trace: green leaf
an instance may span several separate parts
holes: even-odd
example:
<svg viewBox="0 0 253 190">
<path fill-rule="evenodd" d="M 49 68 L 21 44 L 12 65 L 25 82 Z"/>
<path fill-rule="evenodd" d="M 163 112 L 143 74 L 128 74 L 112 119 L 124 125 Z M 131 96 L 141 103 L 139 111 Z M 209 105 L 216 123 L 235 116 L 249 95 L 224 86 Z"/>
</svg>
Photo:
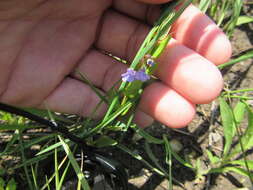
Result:
<svg viewBox="0 0 253 190">
<path fill-rule="evenodd" d="M 133 125 L 131 126 L 135 131 L 137 133 L 144 138 L 150 143 L 157 144 L 162 144 L 165 142 L 161 139 L 159 139 L 152 136 L 148 133 L 146 132 L 141 128 L 136 125 Z"/>
<path fill-rule="evenodd" d="M 130 98 L 133 98 L 137 96 L 139 92 L 139 91 L 141 88 L 143 84 L 143 82 L 138 80 L 136 80 L 128 84 L 124 91 L 124 95 Z"/>
<path fill-rule="evenodd" d="M 234 161 L 229 161 L 228 164 L 236 165 L 240 165 L 241 166 L 246 167 L 245 160 L 232 160 Z M 253 170 L 253 161 L 251 160 L 247 160 L 247 164 L 249 168 L 249 169 Z"/>
<path fill-rule="evenodd" d="M 234 115 L 237 125 L 239 125 L 244 118 L 245 113 L 247 105 L 243 102 L 241 101 L 239 101 L 236 105 L 233 111 Z"/>
<path fill-rule="evenodd" d="M 11 179 L 8 183 L 6 187 L 6 190 L 16 190 L 16 183 L 14 179 L 15 178 L 11 178 Z"/>
<path fill-rule="evenodd" d="M 240 175 L 242 175 L 248 177 L 250 176 L 249 172 L 244 169 L 230 166 L 228 167 L 218 168 L 214 168 L 208 171 L 210 172 L 207 173 L 211 174 L 209 173 L 225 173 L 234 172 Z"/>
<path fill-rule="evenodd" d="M 97 132 L 100 130 L 101 130 L 105 127 L 111 123 L 109 122 L 111 122 L 122 113 L 131 107 L 133 104 L 132 102 L 128 102 L 118 108 L 115 112 L 110 115 L 107 116 L 107 119 L 104 120 L 99 124 L 95 127 L 93 128 L 85 134 L 84 133 L 83 138 L 87 138 L 92 136 Z"/>
<path fill-rule="evenodd" d="M 237 57 L 233 59 L 228 62 L 225 63 L 218 66 L 219 69 L 222 69 L 226 67 L 240 62 L 243 61 L 253 58 L 253 50 L 251 49 L 249 50 L 238 57 Z"/>
<path fill-rule="evenodd" d="M 47 153 L 47 154 L 34 157 L 33 157 L 30 159 L 26 160 L 19 164 L 14 167 L 13 169 L 17 169 L 21 167 L 25 167 L 24 166 L 33 164 L 38 163 L 38 162 L 47 158 L 48 158 L 48 156 L 52 153 Z"/>
<path fill-rule="evenodd" d="M 241 138 L 241 142 L 245 151 L 246 151 L 251 148 L 253 147 L 253 112 L 249 106 L 247 106 L 248 118 L 248 125 L 246 130 L 242 136 Z M 235 155 L 241 153 L 241 147 L 239 143 L 233 148 L 233 149 L 230 154 L 229 156 L 230 158 Z"/>
<path fill-rule="evenodd" d="M 164 134 L 163 138 L 165 145 L 172 154 L 176 160 L 186 167 L 194 169 L 194 167 L 189 163 L 180 157 L 176 152 L 172 150 L 169 142 L 166 136 Z"/>
<path fill-rule="evenodd" d="M 156 158 L 151 149 L 149 143 L 148 144 L 146 140 L 145 142 L 145 150 L 149 157 L 153 162 L 156 166 L 158 168 L 164 173 L 167 175 L 165 176 L 169 176 L 169 175 L 165 169 L 159 164 L 159 160 L 160 159 Z"/>
<path fill-rule="evenodd" d="M 64 171 L 61 177 L 60 182 L 58 186 L 57 190 L 61 190 L 62 189 L 62 185 L 66 176 L 70 165 L 70 161 L 69 161 L 65 169 L 64 170 Z"/>
<path fill-rule="evenodd" d="M 99 148 L 107 147 L 110 146 L 114 146 L 118 144 L 119 143 L 115 140 L 107 136 L 102 136 L 94 142 L 94 145 Z"/>
<path fill-rule="evenodd" d="M 253 22 L 253 17 L 251 16 L 239 16 L 237 21 L 236 26 L 241 26 L 239 25 L 247 24 Z"/>
<path fill-rule="evenodd" d="M 143 163 L 153 171 L 162 176 L 165 176 L 165 174 L 161 171 L 154 167 L 148 162 L 145 159 L 144 160 L 142 156 L 132 151 L 125 146 L 120 144 L 117 144 L 117 147 L 123 151 L 127 153 L 136 159 L 142 162 Z"/>
<path fill-rule="evenodd" d="M 90 190 L 90 188 L 86 179 L 85 178 L 84 174 L 78 164 L 75 158 L 68 145 L 64 140 L 62 137 L 58 136 L 58 138 L 59 138 L 62 145 L 70 161 L 72 166 L 73 166 L 74 170 L 75 171 L 78 178 L 81 183 L 83 189 L 86 190 Z"/>
<path fill-rule="evenodd" d="M 172 157 L 171 148 L 166 136 L 164 134 L 163 139 L 166 141 L 165 146 L 165 150 L 166 156 L 165 160 L 167 165 L 168 165 L 169 169 L 169 182 L 168 186 L 169 185 L 168 189 L 171 190 L 173 189 L 172 176 Z"/>
<path fill-rule="evenodd" d="M 36 190 L 40 188 L 38 188 L 37 177 L 37 173 L 35 173 L 35 171 L 32 165 L 31 166 L 31 170 L 34 184 L 34 187 Z"/>
<path fill-rule="evenodd" d="M 4 190 L 5 182 L 3 179 L 3 178 L 0 177 L 0 190 Z"/>
<path fill-rule="evenodd" d="M 59 186 L 59 183 L 60 179 L 59 181 L 60 176 L 59 178 L 58 162 L 57 149 L 54 149 L 54 164 L 55 172 L 54 170 L 55 176 L 55 186 L 57 190 Z"/>
<path fill-rule="evenodd" d="M 228 172 L 234 172 L 240 175 L 242 175 L 248 177 L 250 176 L 250 173 L 246 170 L 241 168 L 235 167 L 225 167 L 224 169 L 223 167 L 223 172 L 227 173 Z"/>
<path fill-rule="evenodd" d="M 97 89 L 88 78 L 89 77 L 86 77 L 84 73 L 83 73 L 78 70 L 76 70 L 77 74 L 79 74 L 80 77 L 82 81 L 88 85 L 96 94 L 98 97 L 106 103 L 110 102 L 106 99 L 106 97 L 100 92 L 101 91 Z"/>
<path fill-rule="evenodd" d="M 157 58 L 159 57 L 167 46 L 168 43 L 172 37 L 169 35 L 166 36 L 166 37 L 159 42 L 156 43 L 158 43 L 154 48 L 151 53 L 151 56 L 156 59 Z"/>
<path fill-rule="evenodd" d="M 215 164 L 220 162 L 221 161 L 219 157 L 213 155 L 211 151 L 210 153 L 210 151 L 206 149 L 206 152 L 209 159 L 211 163 L 211 164 Z"/>
<path fill-rule="evenodd" d="M 37 156 L 43 154 L 44 154 L 55 149 L 56 148 L 60 147 L 61 145 L 61 143 L 59 142 L 57 143 L 56 143 L 42 150 L 35 155 Z M 70 143 L 70 145 L 74 144 L 68 139 L 65 139 L 66 144 L 67 143 Z"/>
<path fill-rule="evenodd" d="M 233 114 L 232 110 L 223 97 L 221 97 L 219 98 L 220 104 L 220 109 L 222 122 L 225 139 L 224 152 L 223 152 L 225 157 L 228 153 L 230 149 L 232 142 L 232 140 L 235 134 L 236 129 L 235 126 L 234 121 Z"/>
<path fill-rule="evenodd" d="M 201 0 L 199 4 L 199 8 L 204 14 L 206 12 L 211 2 L 211 0 Z"/>
</svg>

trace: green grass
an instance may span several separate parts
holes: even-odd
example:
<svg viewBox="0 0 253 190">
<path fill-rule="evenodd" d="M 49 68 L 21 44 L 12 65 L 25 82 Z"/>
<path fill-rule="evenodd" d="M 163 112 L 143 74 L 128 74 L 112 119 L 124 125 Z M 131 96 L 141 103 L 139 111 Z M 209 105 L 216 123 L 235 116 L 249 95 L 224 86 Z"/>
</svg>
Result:
<svg viewBox="0 0 253 190">
<path fill-rule="evenodd" d="M 177 179 L 173 171 L 174 161 L 176 160 L 183 167 L 188 168 L 194 172 L 197 178 L 216 173 L 222 173 L 222 174 L 234 172 L 249 178 L 253 185 L 253 177 L 250 171 L 253 171 L 253 162 L 247 159 L 247 152 L 253 148 L 253 113 L 252 106 L 249 102 L 253 97 L 251 96 L 253 89 L 248 89 L 224 90 L 219 99 L 220 114 L 218 118 L 223 129 L 224 145 L 221 154 L 217 155 L 211 147 L 203 152 L 206 156 L 209 165 L 208 169 L 201 168 L 200 159 L 196 160 L 187 155 L 182 155 L 174 150 L 168 135 L 164 135 L 159 138 L 136 126 L 132 121 L 135 110 L 145 84 L 140 82 L 134 83 L 122 83 L 118 92 L 113 87 L 106 96 L 102 95 L 82 73 L 79 73 L 86 84 L 88 84 L 101 99 L 101 102 L 105 102 L 109 108 L 104 118 L 100 121 L 95 121 L 89 118 L 84 121 L 73 123 L 71 119 L 59 117 L 52 112 L 49 116 L 47 112 L 37 112 L 37 110 L 28 110 L 34 113 L 58 121 L 63 119 L 70 124 L 69 129 L 74 134 L 79 134 L 81 138 L 85 138 L 88 144 L 100 148 L 109 148 L 118 151 L 124 152 L 139 161 L 151 171 L 169 180 L 168 189 L 173 189 L 173 184 L 182 184 Z M 7 134 L 8 138 L 2 148 L 0 155 L 3 158 L 1 162 L 7 162 L 5 157 L 10 156 L 12 157 L 11 165 L 5 166 L 0 165 L 0 190 L 13 190 L 17 189 L 17 184 L 31 190 L 48 189 L 61 189 L 64 184 L 68 179 L 69 174 L 74 170 L 78 183 L 77 189 L 88 189 L 90 188 L 84 174 L 85 166 L 76 161 L 75 156 L 78 148 L 74 143 L 56 133 L 46 134 L 47 128 L 30 122 L 26 119 L 2 112 L 0 112 L 0 119 L 2 123 L 0 126 L 0 134 Z M 252 18 L 241 14 L 243 0 L 219 0 L 215 1 L 209 0 L 193 1 L 199 5 L 202 11 L 205 12 L 222 27 L 228 36 L 232 37 L 236 27 L 253 22 Z M 132 69 L 139 69 L 144 66 L 139 64 L 144 55 L 151 54 L 155 59 L 162 53 L 170 38 L 167 32 L 174 21 L 182 12 L 184 7 L 175 13 L 170 6 L 164 12 L 151 31 L 143 43 L 130 66 Z M 130 128 L 132 130 L 143 139 L 145 155 L 135 152 L 135 142 L 127 146 L 123 140 Z M 251 50 L 238 55 L 234 55 L 232 60 L 224 64 L 219 66 L 220 70 L 226 68 L 243 61 L 253 58 L 253 51 Z M 49 160 L 54 160 L 51 167 L 52 171 L 42 173 L 41 167 Z M 156 155 L 152 147 L 158 146 L 163 148 L 164 155 Z M 156 66 L 147 69 L 149 74 L 153 73 Z M 31 155 L 32 150 L 36 146 L 40 147 Z M 183 5 L 187 6 L 191 1 L 188 1 Z M 36 132 L 27 132 L 32 129 Z M 162 41 L 159 45 L 156 41 Z M 43 130 L 40 133 L 35 130 Z M 20 160 L 17 164 L 14 160 Z M 241 126 L 246 126 L 245 130 Z M 94 111 L 100 106 L 100 103 Z"/>
</svg>

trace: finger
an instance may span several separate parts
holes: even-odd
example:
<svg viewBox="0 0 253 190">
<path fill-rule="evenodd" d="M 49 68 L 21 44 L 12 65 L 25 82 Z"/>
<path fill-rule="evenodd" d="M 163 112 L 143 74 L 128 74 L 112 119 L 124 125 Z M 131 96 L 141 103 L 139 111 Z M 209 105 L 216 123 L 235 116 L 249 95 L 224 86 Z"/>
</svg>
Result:
<svg viewBox="0 0 253 190">
<path fill-rule="evenodd" d="M 173 27 L 172 35 L 182 44 L 186 43 L 187 46 L 198 52 L 207 58 L 213 63 L 218 64 L 225 62 L 231 57 L 231 45 L 226 36 L 207 16 L 202 13 L 194 6 L 190 6 L 179 18 Z M 150 27 L 134 19 L 112 11 L 110 11 L 105 14 L 103 26 L 97 44 L 98 48 L 104 49 L 124 58 L 128 58 L 131 60 L 137 51 L 145 37 L 149 31 Z M 154 15 L 159 14 L 159 8 L 147 8 L 147 5 L 136 4 L 134 0 L 126 1 L 118 0 L 116 5 L 114 5 L 117 10 L 143 21 L 148 20 L 154 20 Z M 131 5 L 135 5 L 135 8 L 131 8 Z M 186 23 L 187 27 L 183 24 Z M 111 30 L 112 26 L 114 30 Z"/>
<path fill-rule="evenodd" d="M 161 122 L 170 127 L 177 128 L 186 126 L 187 124 L 191 122 L 195 114 L 195 105 L 191 103 L 185 99 L 172 89 L 165 85 L 161 83 L 154 83 L 147 87 L 142 95 L 142 98 L 139 105 L 140 109 L 149 115 L 153 116 L 157 120 Z"/>
<path fill-rule="evenodd" d="M 231 56 L 232 51 L 231 44 L 226 36 L 216 24 L 208 17 L 197 8 L 191 4 L 173 25 L 172 32 L 173 37 L 183 44 L 196 51 L 211 61 L 217 64 L 221 64 L 227 61 Z"/>
<path fill-rule="evenodd" d="M 68 78 L 67 78 L 63 80 L 63 81 L 43 102 L 42 104 L 37 107 L 39 108 L 52 110 L 58 112 L 72 114 L 76 114 L 82 116 L 90 116 L 94 118 L 101 117 L 105 113 L 106 109 L 106 108 L 105 104 L 102 104 L 95 113 L 93 116 L 92 114 L 99 103 L 100 99 L 93 90 L 83 83 L 74 79 Z"/>
<path fill-rule="evenodd" d="M 94 49 L 87 52 L 85 58 L 81 59 L 79 63 L 71 75 L 73 77 L 79 80 L 82 80 L 82 75 L 85 77 L 93 84 L 97 87 L 107 92 L 108 90 L 112 88 L 114 84 L 118 82 L 121 78 L 121 74 L 127 71 L 127 65 L 120 62 L 111 57 L 100 52 Z"/>
<path fill-rule="evenodd" d="M 157 69 L 156 74 L 162 81 L 178 92 L 186 98 L 192 102 L 199 104 L 209 103 L 219 95 L 223 87 L 223 81 L 221 73 L 215 65 L 192 50 L 184 46 L 175 40 L 172 39 L 168 45 L 164 52 L 161 56 L 157 61 L 159 65 Z"/>
</svg>

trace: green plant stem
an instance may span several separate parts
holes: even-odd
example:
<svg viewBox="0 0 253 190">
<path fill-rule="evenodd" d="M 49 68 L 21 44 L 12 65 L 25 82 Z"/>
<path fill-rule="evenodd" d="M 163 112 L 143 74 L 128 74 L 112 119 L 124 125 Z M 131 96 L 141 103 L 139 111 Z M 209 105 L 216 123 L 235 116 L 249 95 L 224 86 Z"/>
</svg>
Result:
<svg viewBox="0 0 253 190">
<path fill-rule="evenodd" d="M 21 150 L 20 149 L 21 153 L 22 161 L 25 162 L 26 162 L 26 158 L 25 156 L 23 143 L 22 136 L 22 131 L 18 130 L 19 138 L 19 143 Z M 27 181 L 28 181 L 29 189 L 32 190 L 34 189 L 29 175 L 27 164 L 24 164 L 24 169 Z"/>
</svg>

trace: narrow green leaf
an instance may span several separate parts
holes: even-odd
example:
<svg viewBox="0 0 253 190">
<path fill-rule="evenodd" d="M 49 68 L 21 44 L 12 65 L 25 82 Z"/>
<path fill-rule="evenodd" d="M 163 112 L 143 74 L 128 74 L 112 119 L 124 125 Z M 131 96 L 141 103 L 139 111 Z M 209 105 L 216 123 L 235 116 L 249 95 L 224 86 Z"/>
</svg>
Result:
<svg viewBox="0 0 253 190">
<path fill-rule="evenodd" d="M 58 188 L 57 190 L 61 190 L 62 189 L 62 185 L 66 176 L 70 165 L 70 161 L 69 161 L 65 169 L 64 170 L 63 174 L 62 175 L 59 183 Z"/>
<path fill-rule="evenodd" d="M 191 164 L 187 162 L 179 156 L 176 152 L 172 150 L 168 140 L 167 139 L 167 138 L 164 134 L 163 139 L 165 144 L 176 160 L 186 167 L 193 169 L 195 168 L 191 165 Z"/>
<path fill-rule="evenodd" d="M 141 128 L 136 125 L 133 125 L 131 126 L 135 131 L 137 133 L 144 138 L 150 143 L 157 144 L 162 144 L 165 142 L 161 139 L 159 139 L 152 136 L 148 133 L 146 132 Z"/>
<path fill-rule="evenodd" d="M 33 166 L 31 164 L 31 170 L 33 179 L 34 185 L 35 190 L 36 190 L 40 189 L 38 187 L 37 179 L 37 175 L 34 170 Z"/>
<path fill-rule="evenodd" d="M 206 12 L 210 5 L 211 1 L 212 0 L 201 0 L 199 4 L 199 8 L 204 14 Z"/>
<path fill-rule="evenodd" d="M 220 97 L 219 99 L 220 105 L 220 109 L 222 122 L 225 139 L 224 152 L 223 152 L 225 157 L 228 153 L 230 149 L 232 142 L 232 140 L 235 134 L 236 129 L 235 126 L 234 121 L 233 114 L 232 110 L 223 97 Z"/>
<path fill-rule="evenodd" d="M 237 57 L 233 59 L 228 62 L 225 63 L 218 66 L 219 69 L 222 69 L 226 67 L 240 62 L 243 61 L 253 58 L 253 50 L 251 49 L 249 50 L 238 57 Z"/>
<path fill-rule="evenodd" d="M 27 161 L 24 161 L 21 163 L 15 166 L 13 169 L 17 169 L 21 167 L 25 167 L 23 166 L 34 164 L 38 162 L 47 158 L 48 158 L 48 156 L 52 153 L 47 153 L 47 154 L 34 157 L 31 158 L 26 160 Z"/>
<path fill-rule="evenodd" d="M 165 160 L 167 165 L 168 165 L 169 169 L 169 182 L 168 186 L 169 185 L 168 189 L 171 190 L 173 189 L 172 176 L 172 157 L 171 148 L 166 136 L 164 134 L 163 138 L 165 142 L 165 150 L 166 156 Z"/>
<path fill-rule="evenodd" d="M 242 175 L 248 177 L 250 176 L 250 173 L 246 170 L 241 168 L 235 167 L 227 167 L 223 168 L 223 170 L 224 173 L 230 172 L 234 172 L 240 175 Z"/>
<path fill-rule="evenodd" d="M 248 118 L 248 125 L 246 130 L 242 136 L 241 139 L 242 144 L 245 151 L 246 151 L 251 148 L 253 147 L 253 112 L 249 106 L 247 106 Z M 237 154 L 241 153 L 241 147 L 239 143 L 233 148 L 233 149 L 230 154 L 229 156 L 230 158 L 236 155 Z"/>
<path fill-rule="evenodd" d="M 43 154 L 44 154 L 55 149 L 56 148 L 60 147 L 61 145 L 61 143 L 59 142 L 57 143 L 56 143 L 42 150 L 35 155 L 37 156 Z M 70 145 L 74 144 L 68 139 L 65 139 L 66 144 L 67 143 L 70 143 Z"/>
<path fill-rule="evenodd" d="M 210 153 L 210 151 L 206 149 L 205 151 L 206 151 L 209 161 L 210 159 L 211 164 L 215 164 L 220 162 L 221 161 L 219 157 L 213 155 L 211 151 Z"/>
<path fill-rule="evenodd" d="M 239 101 L 234 108 L 233 112 L 234 114 L 235 119 L 238 126 L 240 124 L 244 118 L 245 110 L 246 112 L 246 107 L 247 107 L 245 103 L 241 101 Z"/>
<path fill-rule="evenodd" d="M 48 135 L 32 139 L 27 142 L 24 143 L 24 148 L 29 148 L 33 145 L 35 145 L 45 141 L 48 142 L 56 135 L 54 134 L 48 134 Z"/>
<path fill-rule="evenodd" d="M 81 183 L 83 189 L 86 190 L 90 190 L 90 188 L 86 179 L 85 178 L 85 177 L 75 158 L 68 145 L 64 140 L 62 137 L 58 136 L 58 138 L 59 138 L 62 145 L 71 163 L 71 164 L 73 167 L 79 180 Z"/>
<path fill-rule="evenodd" d="M 232 160 L 234 161 L 229 161 L 228 164 L 236 165 L 240 165 L 241 166 L 246 167 L 245 160 Z M 253 161 L 251 160 L 247 160 L 247 162 L 249 169 L 253 170 Z"/>
<path fill-rule="evenodd" d="M 14 178 L 10 178 L 12 179 L 7 183 L 6 190 L 16 190 L 17 185 L 16 184 L 16 180 L 15 182 Z"/>
<path fill-rule="evenodd" d="M 55 186 L 57 190 L 59 186 L 59 177 L 58 162 L 57 149 L 55 149 L 54 152 L 54 163 L 55 173 L 54 171 L 55 175 Z"/>
<path fill-rule="evenodd" d="M 143 163 L 153 171 L 162 176 L 165 176 L 165 174 L 161 171 L 158 169 L 154 167 L 148 162 L 144 159 L 143 158 L 142 156 L 132 151 L 125 146 L 121 144 L 117 144 L 117 147 L 123 151 L 127 153 L 136 159 L 142 162 Z"/>
<path fill-rule="evenodd" d="M 247 24 L 253 22 L 253 17 L 251 16 L 242 16 L 238 17 L 238 19 L 236 25 L 237 26 L 244 25 L 242 24 Z"/>
<path fill-rule="evenodd" d="M 86 74 L 82 73 L 78 70 L 76 70 L 77 74 L 79 74 L 79 75 L 84 83 L 85 83 L 95 92 L 98 97 L 106 103 L 107 103 L 109 102 L 103 94 L 93 85 L 91 81 L 89 81 L 89 79 L 84 75 Z"/>
<path fill-rule="evenodd" d="M 110 146 L 114 146 L 118 144 L 119 143 L 115 140 L 107 136 L 103 136 L 105 135 L 102 136 L 98 138 L 100 139 L 97 139 L 94 143 L 95 146 L 99 148 L 107 147 Z"/>
<path fill-rule="evenodd" d="M 143 146 L 145 146 L 145 150 L 149 157 L 153 162 L 159 170 L 163 171 L 164 174 L 166 174 L 166 176 L 170 176 L 169 175 L 165 169 L 159 164 L 159 159 L 155 157 L 155 156 L 152 151 L 149 144 L 148 145 L 147 141 L 145 141 L 145 145 Z"/>
<path fill-rule="evenodd" d="M 5 182 L 3 179 L 3 178 L 0 177 L 0 190 L 4 190 Z"/>
<path fill-rule="evenodd" d="M 100 130 L 101 130 L 108 125 L 117 117 L 126 110 L 130 108 L 133 104 L 132 102 L 127 102 L 127 103 L 123 105 L 117 110 L 113 113 L 110 115 L 106 117 L 108 118 L 100 123 L 100 124 L 93 128 L 85 134 L 84 133 L 83 138 L 87 138 L 92 136 L 97 132 Z"/>
<path fill-rule="evenodd" d="M 170 41 L 171 37 L 172 36 L 168 35 L 166 37 L 159 42 L 158 43 L 152 51 L 151 54 L 152 57 L 156 59 L 157 58 L 159 57 L 167 46 L 168 42 Z"/>
</svg>

